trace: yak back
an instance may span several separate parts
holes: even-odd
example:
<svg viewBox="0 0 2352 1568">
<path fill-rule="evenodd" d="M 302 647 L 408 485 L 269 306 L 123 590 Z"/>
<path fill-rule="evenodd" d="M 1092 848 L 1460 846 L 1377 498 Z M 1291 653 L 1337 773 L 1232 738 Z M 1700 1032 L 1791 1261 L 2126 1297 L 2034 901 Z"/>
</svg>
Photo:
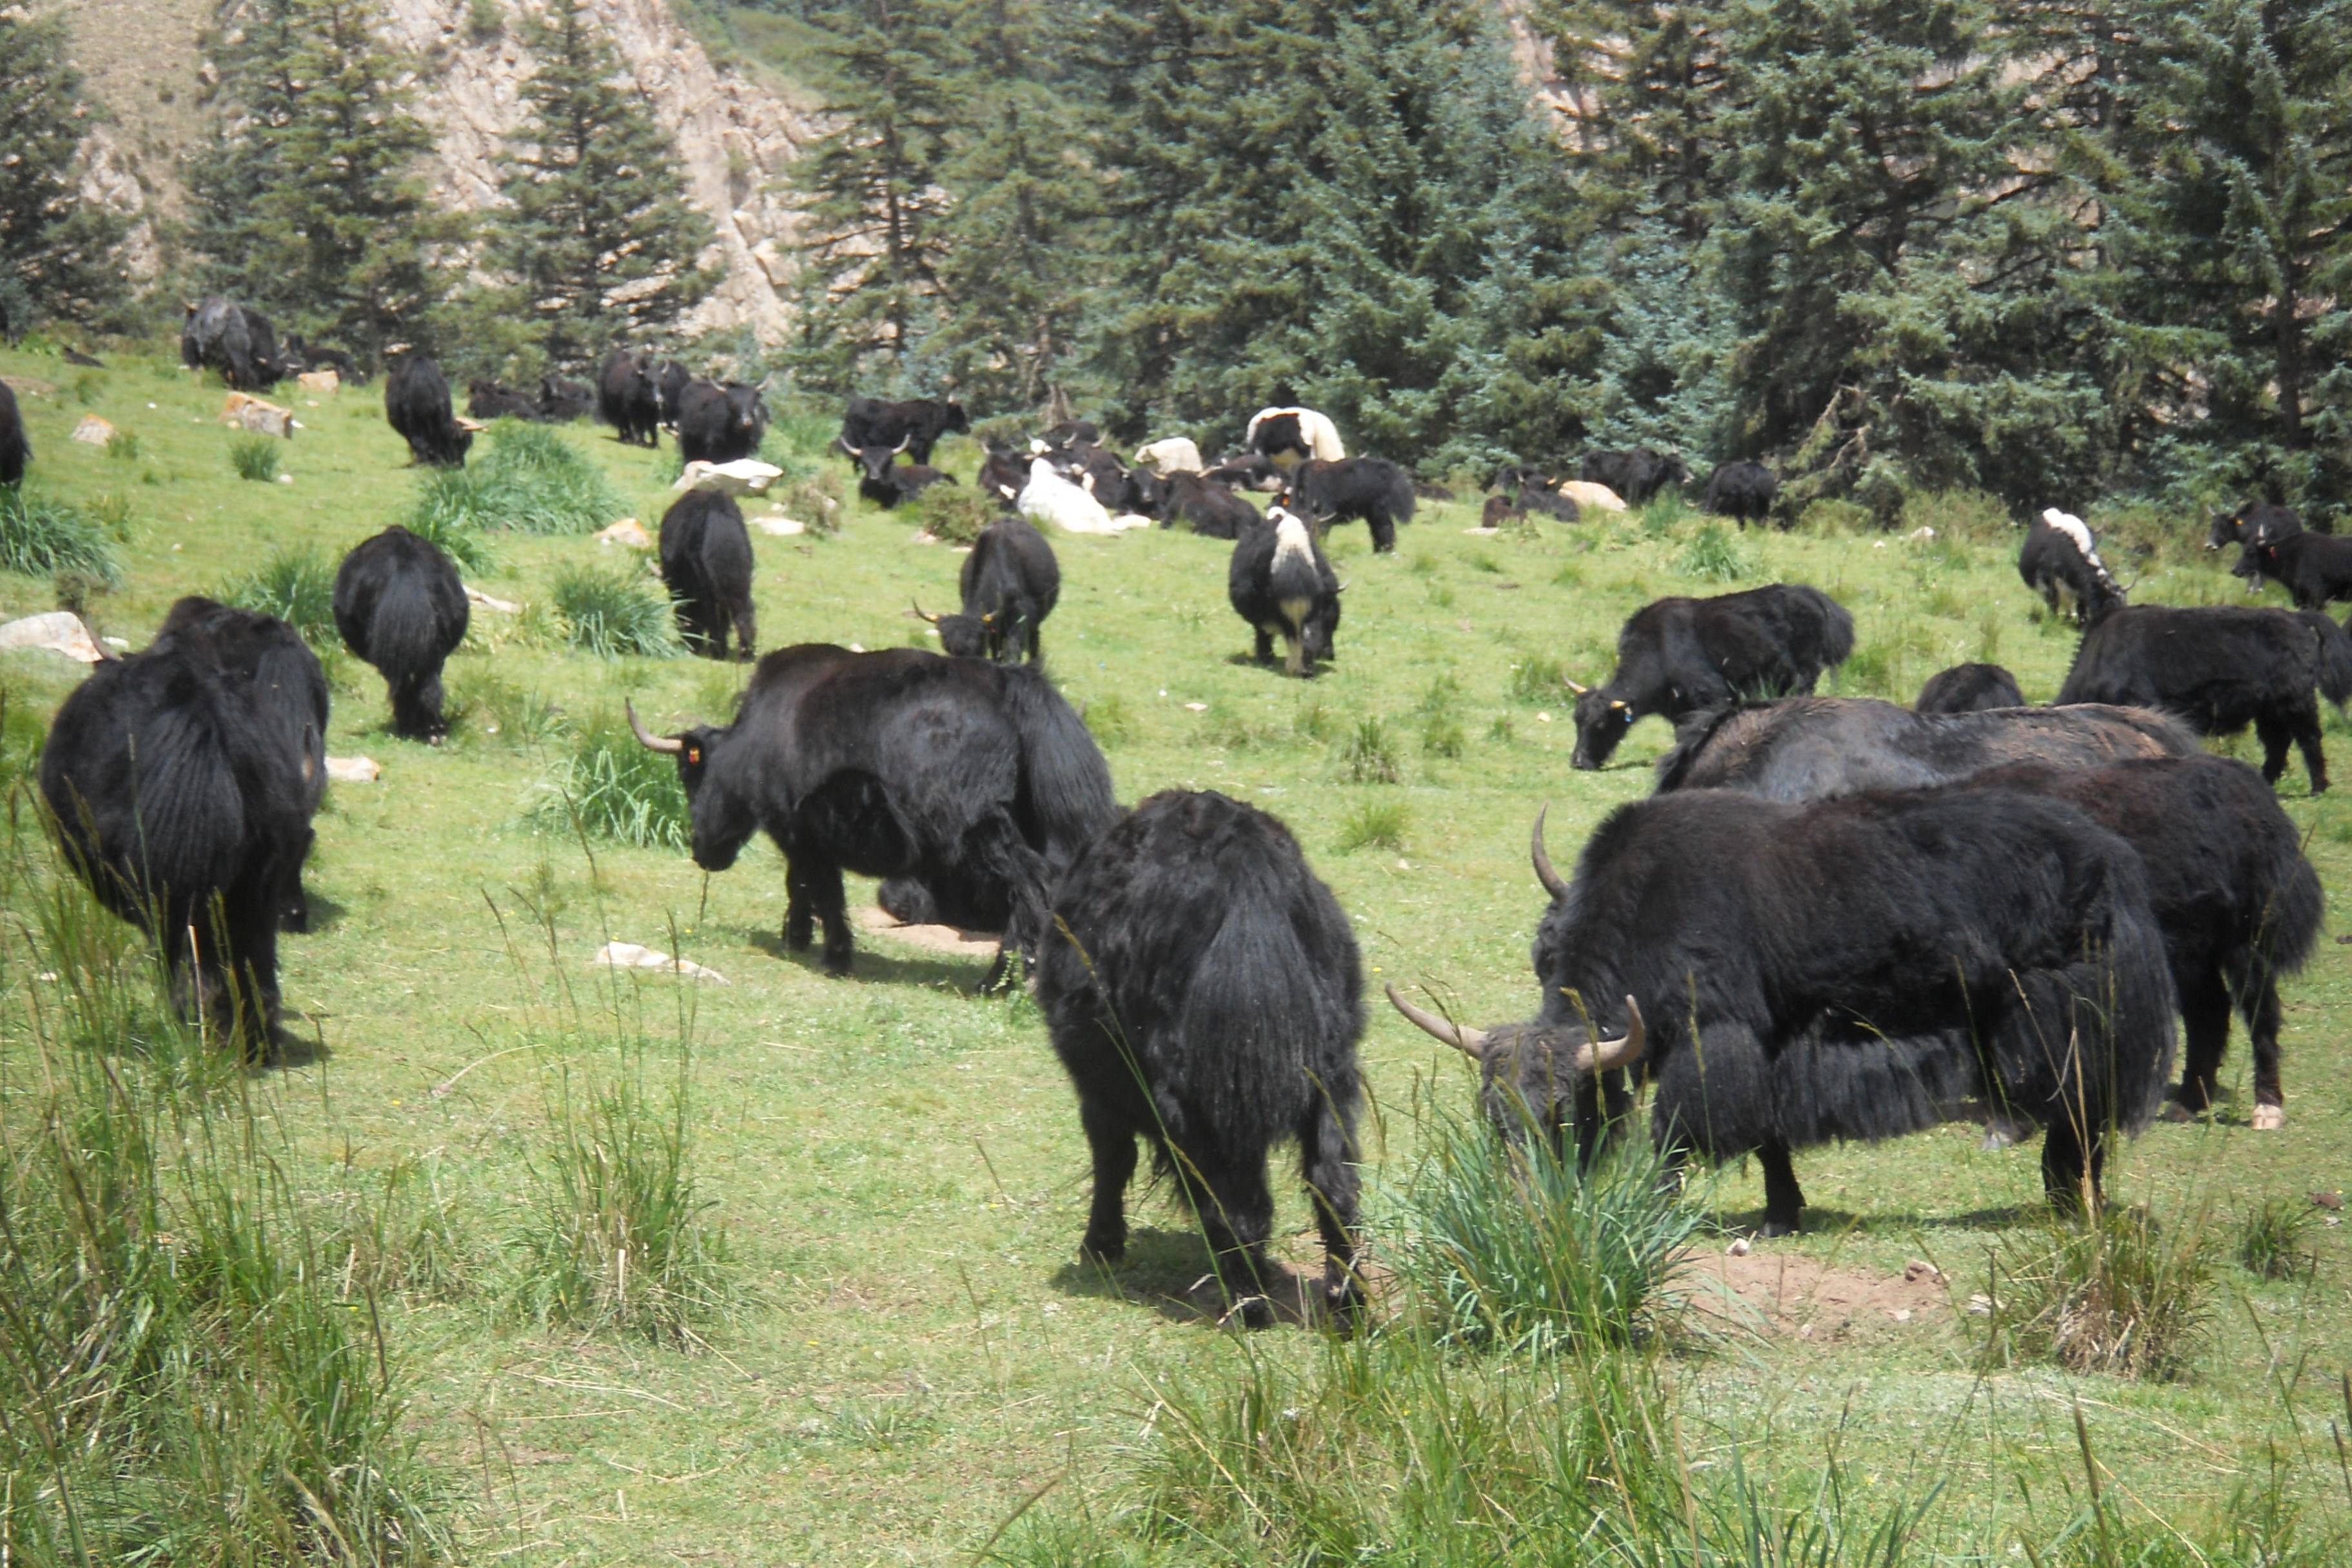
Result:
<svg viewBox="0 0 2352 1568">
<path fill-rule="evenodd" d="M 349 649 L 394 682 L 437 668 L 464 638 L 471 615 L 457 567 L 436 544 L 395 524 L 353 548 L 339 570 L 333 596 L 337 626 Z"/>
<path fill-rule="evenodd" d="M 1675 743 L 1657 763 L 1657 793 L 1704 788 L 1734 789 L 1788 803 L 1871 790 L 1916 788 L 1948 782 L 2006 762 L 2040 761 L 2068 766 L 2094 765 L 2134 756 L 2184 756 L 2198 751 L 2196 737 L 2174 719 L 2150 710 L 2087 704 L 2063 709 L 2027 708 L 1952 714 L 1923 714 L 1874 699 L 1800 697 L 1729 706 L 1694 716 L 1678 727 Z"/>
<path fill-rule="evenodd" d="M 1851 615 L 1822 591 L 1804 584 L 1772 584 L 1706 598 L 1672 597 L 1656 601 L 1629 617 L 1617 638 L 1620 664 L 1606 690 L 1648 708 L 1678 706 L 1664 700 L 1664 687 L 1682 687 L 1686 698 L 1715 703 L 1748 695 L 1810 689 L 1822 670 L 1840 664 L 1853 653 L 1853 627 Z"/>
<path fill-rule="evenodd" d="M 2313 687 L 2340 708 L 2352 695 L 2352 637 L 2322 612 L 2237 606 L 2137 606 L 2118 610 L 2093 625 L 2084 635 L 2056 703 L 2114 703 L 2161 708 L 2207 733 L 2227 732 Z"/>
</svg>

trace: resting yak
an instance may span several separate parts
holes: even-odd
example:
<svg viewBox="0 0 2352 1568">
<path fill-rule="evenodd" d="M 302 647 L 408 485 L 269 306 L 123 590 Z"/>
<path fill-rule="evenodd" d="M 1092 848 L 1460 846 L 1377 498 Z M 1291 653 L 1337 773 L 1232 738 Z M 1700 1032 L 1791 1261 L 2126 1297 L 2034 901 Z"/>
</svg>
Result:
<svg viewBox="0 0 2352 1568">
<path fill-rule="evenodd" d="M 1326 1252 L 1325 1304 L 1345 1313 L 1363 1303 L 1356 1266 L 1357 1173 L 1354 1130 L 1361 1095 L 1356 1047 L 1364 1023 L 1360 957 L 1347 917 L 1277 819 L 1218 793 L 1173 790 L 1150 797 L 1094 842 L 1062 879 L 1054 897 L 1055 928 L 1040 952 L 1035 992 L 1055 1049 L 1074 1081 L 1093 1164 L 1093 1200 L 1081 1249 L 1095 1260 L 1118 1260 L 1128 1240 L 1123 1198 L 1142 1138 L 1204 1227 L 1225 1293 L 1252 1328 L 1273 1321 L 1265 1291 L 1277 1274 L 1265 1254 L 1274 1214 L 1265 1172 L 1272 1145 L 1294 1139 Z"/>
<path fill-rule="evenodd" d="M 1601 1076 L 1631 1068 L 1654 1083 L 1653 1134 L 1662 1152 L 1724 1160 L 1755 1152 L 1764 1172 L 1767 1235 L 1797 1230 L 1803 1201 L 1790 1152 L 1828 1141 L 1885 1139 L 1995 1109 L 2044 1125 L 2043 1184 L 2056 1206 L 2097 1202 L 2108 1129 L 2139 1130 L 2161 1102 L 2174 1041 L 2173 990 L 2137 854 L 2068 805 L 2017 793 L 1963 791 L 1869 795 L 1792 806 L 1721 791 L 1650 799 L 1618 808 L 1587 842 L 1572 887 L 1552 873 L 1536 823 L 1535 870 L 1553 898 L 1532 948 L 1544 1003 L 1535 1021 L 1479 1031 L 1443 1021 L 1390 994 L 1407 1017 L 1481 1063 L 1487 1114 L 1507 1135 L 1532 1123 L 1557 1139 L 1570 1121 L 1588 1157 L 1624 1100 Z"/>
<path fill-rule="evenodd" d="M 1630 616 L 1618 635 L 1619 667 L 1602 687 L 1591 689 L 1569 682 L 1578 695 L 1574 712 L 1577 738 L 1571 766 L 1591 771 L 1603 765 L 1632 725 L 1645 714 L 1661 714 L 1672 720 L 1745 698 L 1811 692 L 1822 671 L 1842 663 L 1853 650 L 1853 628 L 1851 615 L 1818 589 L 1794 584 L 1775 584 L 1708 598 L 1673 597 L 1654 602 Z"/>
<path fill-rule="evenodd" d="M 1003 666 L 904 648 L 867 652 L 805 643 L 768 653 L 758 664 L 732 722 L 656 738 L 628 708 L 629 724 L 642 745 L 675 757 L 689 804 L 692 859 L 705 870 L 726 871 L 755 833 L 767 832 L 786 858 L 785 946 L 803 952 L 821 921 L 824 967 L 845 974 L 854 954 L 841 873 L 917 879 L 956 904 L 1002 900 L 1006 952 L 1034 951 L 1052 880 L 1117 814 L 1107 764 L 1076 715 L 1034 667 Z"/>
</svg>

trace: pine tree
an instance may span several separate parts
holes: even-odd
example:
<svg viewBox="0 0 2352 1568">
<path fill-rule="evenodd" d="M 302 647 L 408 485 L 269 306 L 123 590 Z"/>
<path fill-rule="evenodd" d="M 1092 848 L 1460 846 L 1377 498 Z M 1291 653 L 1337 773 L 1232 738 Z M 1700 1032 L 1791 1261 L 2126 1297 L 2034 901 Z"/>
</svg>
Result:
<svg viewBox="0 0 2352 1568">
<path fill-rule="evenodd" d="M 548 359 L 560 365 L 583 366 L 616 341 L 669 329 L 716 281 L 696 260 L 713 237 L 710 221 L 677 195 L 675 147 L 632 85 L 618 84 L 619 62 L 583 4 L 566 0 L 549 16 L 527 18 L 521 35 L 538 67 L 521 89 L 530 118 L 513 139 L 521 148 L 505 161 L 502 189 L 510 207 L 496 218 L 489 261 L 515 280 Z"/>
<path fill-rule="evenodd" d="M 273 311 L 281 321 L 331 336 L 373 363 L 394 341 L 429 341 L 433 316 L 448 297 L 455 277 L 454 247 L 468 231 L 462 216 L 435 210 L 416 170 L 433 144 L 430 133 L 405 108 L 413 90 L 411 68 L 376 37 L 374 6 L 366 0 L 261 0 L 243 37 L 230 51 L 223 82 L 231 114 L 191 173 L 191 248 L 199 252 L 204 284 Z"/>
<path fill-rule="evenodd" d="M 919 353 L 936 315 L 943 255 L 941 166 L 955 121 L 951 85 L 954 78 L 944 0 L 864 0 L 841 18 L 839 40 L 828 52 L 838 88 L 827 108 L 840 126 L 808 148 L 795 170 L 809 228 L 801 341 L 792 356 L 796 369 L 813 384 L 836 389 L 929 390 L 933 372 Z"/>
<path fill-rule="evenodd" d="M 35 21 L 0 12 L 0 328 L 12 336 L 23 332 L 33 311 L 81 321 L 122 294 L 122 279 L 115 256 L 125 226 L 120 217 L 80 199 L 76 174 L 83 101 L 81 75 L 66 60 L 64 24 L 57 18 Z"/>
</svg>

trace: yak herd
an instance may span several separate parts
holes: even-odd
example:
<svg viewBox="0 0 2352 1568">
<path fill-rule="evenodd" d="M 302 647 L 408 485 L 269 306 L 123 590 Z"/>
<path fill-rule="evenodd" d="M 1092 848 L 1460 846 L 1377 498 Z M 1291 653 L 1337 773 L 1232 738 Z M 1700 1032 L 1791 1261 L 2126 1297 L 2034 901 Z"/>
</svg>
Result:
<svg viewBox="0 0 2352 1568">
<path fill-rule="evenodd" d="M 1610 813 L 1562 877 L 1537 816 L 1529 858 L 1547 905 L 1530 954 L 1539 1004 L 1530 1020 L 1475 1028 L 1387 989 L 1403 1016 L 1476 1061 L 1496 1132 L 1591 1159 L 1650 1089 L 1652 1137 L 1669 1158 L 1759 1158 L 1769 1235 L 1801 1225 L 1794 1150 L 1974 1118 L 2002 1138 L 2041 1129 L 2045 1190 L 2061 1208 L 2095 1205 L 2112 1138 L 2212 1102 L 2233 1010 L 2252 1043 L 2255 1127 L 2283 1124 L 2277 982 L 2306 962 L 2321 924 L 2323 891 L 2272 788 L 2298 746 L 2315 794 L 2326 786 L 2316 700 L 2352 698 L 2352 643 L 2324 606 L 2352 596 L 2352 548 L 2262 502 L 2213 522 L 2240 577 L 2284 584 L 2298 608 L 2135 606 L 2081 521 L 2053 508 L 2029 524 L 2018 565 L 2025 585 L 2081 623 L 2079 651 L 2054 704 L 2030 706 L 2006 669 L 1975 663 L 1937 674 L 1913 707 L 1811 693 L 1855 648 L 1852 616 L 1801 584 L 1650 604 L 1624 622 L 1612 675 L 1576 692 L 1574 767 L 1598 769 L 1645 715 L 1675 725 L 1650 797 Z M 1321 544 L 1339 521 L 1363 521 L 1380 553 L 1433 488 L 1384 458 L 1348 455 L 1334 422 L 1312 408 L 1273 406 L 1248 420 L 1240 448 L 1213 461 L 1182 437 L 1152 443 L 1129 467 L 1081 420 L 1014 446 L 989 441 L 977 484 L 1007 506 L 963 560 L 956 611 L 924 615 L 944 652 L 798 644 L 761 657 L 731 719 L 661 735 L 627 711 L 636 740 L 677 767 L 696 866 L 722 872 L 762 833 L 785 859 L 784 944 L 844 974 L 854 960 L 842 874 L 874 876 L 892 913 L 1003 933 L 990 984 L 1027 979 L 1076 1091 L 1095 1181 L 1083 1251 L 1117 1259 L 1139 1142 L 1197 1213 L 1241 1321 L 1268 1321 L 1269 1152 L 1294 1141 L 1328 1257 L 1323 1299 L 1341 1315 L 1362 1305 L 1356 1205 L 1364 973 L 1350 921 L 1278 819 L 1213 791 L 1167 790 L 1123 811 L 1092 735 L 1043 672 L 1040 632 L 1062 589 L 1050 533 L 1177 524 L 1233 542 L 1227 587 L 1259 661 L 1304 678 L 1333 658 L 1344 588 Z M 143 651 L 104 659 L 55 715 L 38 782 L 67 858 L 106 906 L 152 935 L 184 1008 L 257 1055 L 279 1035 L 277 936 L 308 918 L 300 877 L 323 787 L 329 694 L 318 660 L 283 621 L 189 597 Z M 394 733 L 430 742 L 446 732 L 440 671 L 467 628 L 467 591 L 437 546 L 394 526 L 352 550 L 335 578 L 332 613 L 347 647 L 384 676 Z M 620 349 L 587 387 L 548 376 L 534 396 L 476 382 L 476 416 L 600 418 L 628 444 L 673 431 L 681 457 L 721 464 L 756 453 L 769 417 L 758 386 L 696 379 L 675 361 Z M 658 564 L 695 652 L 753 658 L 752 547 L 732 497 L 693 488 L 663 518 Z M 877 505 L 954 479 L 929 466 L 937 443 L 972 426 L 955 402 L 855 398 L 837 444 Z M 1592 454 L 1571 480 L 1518 463 L 1498 473 L 1487 520 L 1635 504 L 1693 481 L 1678 458 L 1646 450 Z M 259 388 L 320 354 L 218 299 L 190 309 L 183 358 Z M 430 358 L 403 355 L 386 379 L 385 415 L 419 465 L 463 465 L 472 435 Z M 1733 461 L 1707 477 L 1707 506 L 1746 522 L 1772 515 L 1770 471 Z M 12 396 L 0 385 L 0 481 L 15 483 L 29 456 Z M 2254 728 L 2262 771 L 2201 752 L 2197 739 Z"/>
</svg>

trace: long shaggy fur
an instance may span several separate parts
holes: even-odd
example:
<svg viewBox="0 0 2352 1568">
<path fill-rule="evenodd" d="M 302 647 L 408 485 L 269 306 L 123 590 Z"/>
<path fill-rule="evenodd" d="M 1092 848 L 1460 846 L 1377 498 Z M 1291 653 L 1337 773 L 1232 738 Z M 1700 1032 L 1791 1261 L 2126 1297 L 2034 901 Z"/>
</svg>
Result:
<svg viewBox="0 0 2352 1568">
<path fill-rule="evenodd" d="M 448 385 L 437 363 L 426 354 L 412 353 L 404 357 L 386 379 L 385 402 L 387 422 L 408 444 L 415 465 L 461 468 L 464 465 L 473 435 L 456 424 Z"/>
<path fill-rule="evenodd" d="M 757 387 L 739 381 L 719 384 L 698 380 L 690 382 L 680 394 L 675 421 L 681 460 L 725 463 L 756 457 L 769 421 L 769 412 Z"/>
<path fill-rule="evenodd" d="M 1326 556 L 1303 521 L 1277 506 L 1266 514 L 1265 525 L 1244 530 L 1229 562 L 1229 603 L 1254 629 L 1253 658 L 1261 665 L 1272 661 L 1274 638 L 1281 637 L 1287 648 L 1286 668 L 1291 675 L 1310 676 L 1318 663 L 1335 657 L 1335 637 L 1340 616 L 1340 583 Z"/>
<path fill-rule="evenodd" d="M 191 307 L 184 317 L 181 344 L 182 361 L 188 369 L 215 369 L 230 387 L 249 392 L 265 391 L 291 373 L 287 358 L 281 352 L 271 321 L 258 311 L 214 295 Z"/>
<path fill-rule="evenodd" d="M 1580 463 L 1580 479 L 1606 486 L 1632 506 L 1641 507 L 1661 491 L 1688 483 L 1690 475 L 1680 456 L 1647 447 L 1589 453 Z"/>
<path fill-rule="evenodd" d="M 735 640 L 734 658 L 749 661 L 755 654 L 756 623 L 751 594 L 754 557 L 742 515 L 735 498 L 721 491 L 689 491 L 670 506 L 661 521 L 658 542 L 659 564 L 685 641 L 697 652 L 719 660 L 728 658 L 730 629 Z"/>
<path fill-rule="evenodd" d="M 1170 791 L 1150 798 L 1099 837 L 1060 882 L 1053 903 L 1056 927 L 1040 952 L 1036 993 L 1057 1053 L 1072 1077 L 1093 1158 L 1096 1188 L 1084 1248 L 1097 1258 L 1117 1258 L 1126 1243 L 1123 1195 L 1141 1138 L 1191 1203 L 1222 1262 L 1241 1265 L 1235 1294 L 1256 1295 L 1274 1276 L 1264 1253 L 1273 1209 L 1265 1170 L 1272 1145 L 1294 1139 L 1327 1244 L 1327 1291 L 1336 1305 L 1354 1301 L 1354 1128 L 1360 1095 L 1357 1047 L 1363 1026 L 1360 959 L 1347 917 L 1279 821 L 1215 792 Z M 1244 1310 L 1254 1323 L 1270 1316 L 1257 1302 Z"/>
<path fill-rule="evenodd" d="M 2094 536 L 2079 519 L 2050 508 L 2030 529 L 2019 555 L 2019 574 L 2026 586 L 2041 595 L 2053 616 L 2062 613 L 2062 599 L 2072 598 L 2072 615 L 2080 624 L 2093 624 L 2125 605 L 2125 595 L 2098 555 Z"/>
<path fill-rule="evenodd" d="M 1707 512 L 1735 517 L 1744 527 L 1750 522 L 1760 524 L 1769 520 L 1780 482 L 1768 468 L 1749 460 L 1737 460 L 1718 465 L 1710 475 L 1704 492 L 1703 507 Z"/>
<path fill-rule="evenodd" d="M 649 357 L 637 352 L 616 348 L 606 355 L 598 371 L 595 394 L 597 418 L 614 427 L 621 443 L 656 447 L 662 415 L 659 391 Z"/>
<path fill-rule="evenodd" d="M 1868 790 L 1914 788 L 1943 783 L 2008 762 L 2042 761 L 2062 765 L 2094 765 L 2134 757 L 2194 754 L 2199 749 L 2194 734 L 2176 721 L 2153 710 L 2088 705 L 2066 709 L 2019 709 L 1958 714 L 1923 714 L 1877 700 L 1804 697 L 1727 708 L 1696 715 L 1678 728 L 1675 745 L 1658 763 L 1656 790 L 1732 788 L 1780 801 L 1811 800 Z"/>
<path fill-rule="evenodd" d="M 1967 663 L 1948 668 L 1927 679 L 1913 707 L 1916 712 L 1946 714 L 1981 711 L 2026 706 L 2025 699 L 2012 673 L 2001 666 L 1987 663 Z"/>
<path fill-rule="evenodd" d="M 2231 574 L 2249 582 L 2250 587 L 2258 587 L 2261 580 L 2274 581 L 2286 589 L 2299 610 L 2320 611 L 2332 602 L 2352 600 L 2352 540 L 2308 531 L 2299 526 L 2274 533 L 2257 528 L 2248 535 Z"/>
<path fill-rule="evenodd" d="M 981 532 L 960 572 L 961 614 L 940 616 L 937 624 L 944 650 L 952 655 L 1012 662 L 1041 658 L 1041 624 L 1057 605 L 1060 582 L 1059 564 L 1048 542 L 1024 519 L 1002 517 Z"/>
<path fill-rule="evenodd" d="M 1361 520 L 1367 523 L 1375 553 L 1394 550 L 1396 525 L 1412 520 L 1417 501 L 1410 471 L 1392 462 L 1378 458 L 1358 458 L 1328 462 L 1318 459 L 1302 462 L 1290 471 L 1289 483 L 1277 502 L 1307 521 L 1320 534 L 1337 521 Z"/>
<path fill-rule="evenodd" d="M 1581 693 L 1574 710 L 1577 737 L 1572 766 L 1594 770 L 1604 764 L 1632 724 L 1644 715 L 1660 714 L 1672 720 L 1744 698 L 1811 692 L 1822 671 L 1842 663 L 1853 650 L 1853 630 L 1851 615 L 1818 589 L 1798 584 L 1776 584 L 1708 598 L 1673 597 L 1654 602 L 1629 617 L 1618 636 L 1619 666 L 1603 687 Z"/>
<path fill-rule="evenodd" d="M 1182 521 L 1196 535 L 1230 540 L 1264 522 L 1263 513 L 1229 487 L 1195 472 L 1177 471 L 1164 476 L 1151 485 L 1151 513 L 1165 528 Z"/>
<path fill-rule="evenodd" d="M 432 741 L 446 732 L 441 677 L 446 659 L 464 641 L 471 613 L 457 567 L 436 544 L 395 525 L 355 547 L 340 565 L 333 592 L 333 614 L 347 648 L 383 676 L 392 710 L 393 733 L 410 739 Z"/>
<path fill-rule="evenodd" d="M 19 407 L 13 390 L 0 381 L 0 486 L 20 484 L 32 456 L 32 450 L 24 430 Z"/>
<path fill-rule="evenodd" d="M 1268 406 L 1255 414 L 1245 428 L 1244 447 L 1262 454 L 1283 467 L 1290 466 L 1282 459 L 1337 462 L 1348 456 L 1333 421 L 1317 410 L 1296 406 Z"/>
<path fill-rule="evenodd" d="M 866 396 L 853 396 L 846 403 L 840 439 L 845 447 L 854 450 L 868 447 L 902 447 L 916 464 L 929 464 L 936 442 L 948 433 L 966 433 L 971 429 L 969 416 L 961 403 L 936 399 L 918 399 L 896 402 Z"/>
</svg>

